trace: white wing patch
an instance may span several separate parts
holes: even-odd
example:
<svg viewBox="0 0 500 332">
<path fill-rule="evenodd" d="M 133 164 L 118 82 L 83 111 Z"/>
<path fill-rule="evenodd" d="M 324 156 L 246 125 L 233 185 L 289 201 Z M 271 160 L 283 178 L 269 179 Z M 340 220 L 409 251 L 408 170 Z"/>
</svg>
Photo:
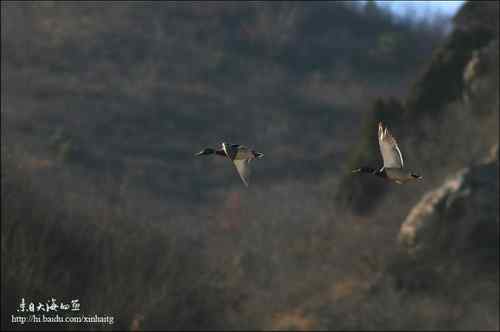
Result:
<svg viewBox="0 0 500 332">
<path fill-rule="evenodd" d="M 384 164 L 384 168 L 403 168 L 404 164 L 402 154 L 400 150 L 396 141 L 387 128 L 383 128 L 382 123 L 379 123 L 379 136 L 378 134 L 380 151 L 382 155 Z"/>
</svg>

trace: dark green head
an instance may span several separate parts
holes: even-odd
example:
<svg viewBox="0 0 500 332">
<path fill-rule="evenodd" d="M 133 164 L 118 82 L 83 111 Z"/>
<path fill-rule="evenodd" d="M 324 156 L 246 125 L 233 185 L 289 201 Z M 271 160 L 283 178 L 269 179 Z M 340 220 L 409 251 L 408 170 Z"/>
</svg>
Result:
<svg viewBox="0 0 500 332">
<path fill-rule="evenodd" d="M 417 174 L 411 173 L 410 175 L 414 178 L 418 180 L 422 180 L 423 178 L 423 176 Z"/>
<path fill-rule="evenodd" d="M 215 150 L 211 148 L 205 148 L 205 149 L 195 154 L 195 156 L 208 155 L 214 154 L 215 152 Z"/>
</svg>

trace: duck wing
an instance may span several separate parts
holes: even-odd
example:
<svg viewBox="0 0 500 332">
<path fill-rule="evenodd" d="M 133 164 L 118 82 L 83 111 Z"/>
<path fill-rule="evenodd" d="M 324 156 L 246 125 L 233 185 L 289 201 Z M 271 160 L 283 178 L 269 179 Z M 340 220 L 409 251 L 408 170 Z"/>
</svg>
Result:
<svg viewBox="0 0 500 332">
<path fill-rule="evenodd" d="M 250 165 L 250 161 L 256 158 L 252 151 L 243 145 L 222 143 L 223 149 L 228 157 L 232 160 L 244 184 L 248 187 L 251 172 Z"/>
<path fill-rule="evenodd" d="M 388 129 L 383 127 L 383 123 L 379 122 L 378 135 L 379 145 L 380 149 L 383 159 L 384 168 L 403 168 L 404 164 L 402 154 L 395 139 L 391 134 Z"/>
<path fill-rule="evenodd" d="M 249 179 L 250 177 L 251 171 L 249 163 L 250 163 L 251 159 L 234 159 L 233 162 L 244 184 L 248 187 L 249 183 Z"/>
</svg>

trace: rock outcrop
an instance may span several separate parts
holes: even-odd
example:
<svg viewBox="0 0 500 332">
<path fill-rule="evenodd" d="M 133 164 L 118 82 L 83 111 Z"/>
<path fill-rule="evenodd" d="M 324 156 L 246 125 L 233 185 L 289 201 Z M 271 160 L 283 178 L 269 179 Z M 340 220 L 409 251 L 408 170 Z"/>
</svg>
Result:
<svg viewBox="0 0 500 332">
<path fill-rule="evenodd" d="M 410 212 L 401 227 L 398 239 L 399 244 L 403 252 L 410 257 L 419 259 L 438 254 L 445 254 L 473 256 L 480 258 L 489 258 L 496 257 L 498 253 L 498 227 L 499 223 L 498 210 L 498 144 L 489 157 L 481 163 L 461 170 L 442 185 L 424 195 L 421 200 Z"/>
</svg>

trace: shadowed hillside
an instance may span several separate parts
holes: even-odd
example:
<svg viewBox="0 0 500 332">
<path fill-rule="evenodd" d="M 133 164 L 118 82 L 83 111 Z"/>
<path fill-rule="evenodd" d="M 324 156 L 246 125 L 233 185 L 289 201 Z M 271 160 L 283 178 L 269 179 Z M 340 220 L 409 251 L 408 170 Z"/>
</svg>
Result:
<svg viewBox="0 0 500 332">
<path fill-rule="evenodd" d="M 210 166 L 212 176 L 204 176 L 201 162 L 193 161 L 192 154 L 206 145 L 217 144 L 224 140 L 254 145 L 273 157 L 266 161 L 266 172 L 260 172 L 258 179 L 265 181 L 281 181 L 287 177 L 319 177 L 326 171 L 338 169 L 337 160 L 346 153 L 348 138 L 356 139 L 353 128 L 366 106 L 364 101 L 379 95 L 400 94 L 404 85 L 419 69 L 440 37 L 427 26 L 416 29 L 393 20 L 387 13 L 333 3 L 299 3 L 251 4 L 221 3 L 204 6 L 188 3 L 92 4 L 64 5 L 47 1 L 32 5 L 7 2 L 2 6 L 2 61 L 3 109 L 9 122 L 8 131 L 40 144 L 28 143 L 33 150 L 52 151 L 53 156 L 98 175 L 107 170 L 122 182 L 144 187 L 178 203 L 200 198 L 198 193 L 235 182 L 226 180 L 227 169 Z"/>
</svg>

